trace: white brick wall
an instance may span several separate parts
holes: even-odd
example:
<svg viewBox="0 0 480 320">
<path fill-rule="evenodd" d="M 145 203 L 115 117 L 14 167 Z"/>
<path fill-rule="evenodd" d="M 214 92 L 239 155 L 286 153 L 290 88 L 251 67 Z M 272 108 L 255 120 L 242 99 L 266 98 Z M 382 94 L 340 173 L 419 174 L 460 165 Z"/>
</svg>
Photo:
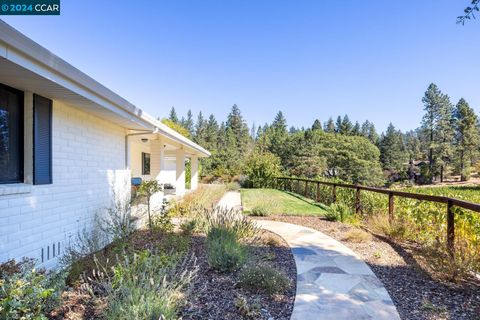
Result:
<svg viewBox="0 0 480 320">
<path fill-rule="evenodd" d="M 53 108 L 53 184 L 28 187 L 19 194 L 0 195 L 0 262 L 13 258 L 20 259 L 25 256 L 41 260 L 42 247 L 44 251 L 44 266 L 51 267 L 55 265 L 57 259 L 52 257 L 52 245 L 60 242 L 63 250 L 71 237 L 73 240 L 78 230 L 91 223 L 95 214 L 111 204 L 113 185 L 118 194 L 128 195 L 130 191 L 130 173 L 125 168 L 125 129 L 105 120 L 100 119 L 54 100 Z M 46 247 L 50 245 L 50 259 L 46 260 Z"/>
</svg>

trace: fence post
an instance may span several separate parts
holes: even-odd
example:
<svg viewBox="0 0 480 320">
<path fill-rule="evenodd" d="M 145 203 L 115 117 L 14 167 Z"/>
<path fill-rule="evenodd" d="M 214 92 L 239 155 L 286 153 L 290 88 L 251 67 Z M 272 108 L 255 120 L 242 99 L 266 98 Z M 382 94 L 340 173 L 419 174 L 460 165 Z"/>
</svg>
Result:
<svg viewBox="0 0 480 320">
<path fill-rule="evenodd" d="M 305 186 L 304 195 L 307 199 L 308 197 L 308 181 L 305 180 Z"/>
<path fill-rule="evenodd" d="M 296 182 L 296 188 L 295 193 L 301 194 L 300 193 L 300 180 L 296 180 L 297 184 Z"/>
<path fill-rule="evenodd" d="M 332 193 L 333 203 L 335 203 L 337 199 L 336 189 L 336 185 L 334 184 L 332 189 Z"/>
<path fill-rule="evenodd" d="M 389 221 L 390 223 L 393 222 L 394 218 L 394 197 L 393 193 L 389 193 L 389 206 L 388 204 Z"/>
<path fill-rule="evenodd" d="M 449 253 L 452 258 L 454 257 L 455 249 L 454 247 L 455 237 L 454 213 L 452 209 L 453 207 L 453 203 L 450 199 L 447 202 L 447 246 Z"/>
<path fill-rule="evenodd" d="M 317 184 L 316 189 L 317 187 L 316 194 L 316 202 L 320 202 L 320 184 L 318 181 Z"/>
<path fill-rule="evenodd" d="M 357 214 L 360 213 L 361 210 L 360 205 L 360 188 L 358 187 L 356 187 L 355 202 L 355 211 Z"/>
</svg>

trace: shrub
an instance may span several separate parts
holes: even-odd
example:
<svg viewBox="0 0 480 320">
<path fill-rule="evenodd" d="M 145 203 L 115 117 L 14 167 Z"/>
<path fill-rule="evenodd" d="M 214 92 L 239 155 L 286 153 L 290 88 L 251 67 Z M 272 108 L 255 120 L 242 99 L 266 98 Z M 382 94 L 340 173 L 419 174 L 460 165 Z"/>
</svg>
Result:
<svg viewBox="0 0 480 320">
<path fill-rule="evenodd" d="M 240 184 L 237 182 L 231 182 L 226 185 L 227 190 L 232 191 L 238 191 L 240 188 Z"/>
<path fill-rule="evenodd" d="M 197 229 L 197 220 L 194 219 L 183 222 L 180 226 L 180 229 L 184 235 L 190 235 L 194 233 Z"/>
<path fill-rule="evenodd" d="M 263 205 L 260 205 L 256 206 L 250 210 L 250 215 L 253 216 L 266 216 L 268 215 L 268 211 L 266 207 Z"/>
<path fill-rule="evenodd" d="M 245 242 L 251 242 L 257 239 L 260 230 L 256 224 L 238 211 L 233 209 L 217 208 L 207 210 L 206 209 L 196 217 L 197 229 L 205 233 L 208 233 L 210 229 L 215 227 L 227 229 L 235 233 L 238 240 Z"/>
<path fill-rule="evenodd" d="M 0 318 L 5 320 L 22 319 L 47 319 L 46 315 L 58 304 L 65 284 L 65 274 L 62 272 L 47 272 L 44 270 L 37 270 L 35 269 L 33 260 L 24 259 L 21 263 L 17 263 L 13 260 L 1 265 L 0 266 Z"/>
<path fill-rule="evenodd" d="M 374 232 L 385 235 L 392 238 L 396 238 L 400 239 L 408 237 L 409 232 L 409 228 L 406 222 L 402 220 L 396 219 L 394 221 L 390 221 L 387 215 L 383 215 L 375 215 L 369 218 L 367 222 L 367 226 Z"/>
<path fill-rule="evenodd" d="M 361 243 L 362 242 L 367 242 L 373 239 L 371 234 L 360 229 L 355 228 L 345 233 L 343 240 L 351 242 Z"/>
<path fill-rule="evenodd" d="M 179 254 L 170 254 L 156 253 L 146 250 L 131 257 L 124 255 L 113 268 L 111 272 L 96 260 L 98 270 L 91 277 L 84 279 L 85 283 L 82 288 L 93 296 L 100 295 L 108 297 L 108 307 L 102 315 L 104 319 L 176 319 L 178 308 L 184 300 L 182 290 L 186 288 L 195 275 L 196 271 L 188 272 L 177 266 L 181 258 Z"/>
<path fill-rule="evenodd" d="M 440 243 L 436 241 L 432 241 L 424 246 L 421 251 L 422 256 L 427 259 L 429 268 L 436 273 L 450 281 L 455 282 L 460 279 L 469 280 L 476 274 L 470 270 L 476 270 L 480 265 L 480 253 L 476 250 L 470 250 L 467 241 L 460 239 L 456 239 L 455 246 L 455 250 L 453 256 L 450 253 L 444 243 Z"/>
<path fill-rule="evenodd" d="M 174 226 L 171 220 L 169 213 L 166 209 L 167 203 L 166 199 L 163 199 L 162 205 L 160 211 L 156 213 L 155 214 L 151 220 L 151 228 L 156 231 L 167 232 L 172 232 L 174 228 Z"/>
<path fill-rule="evenodd" d="M 267 265 L 258 265 L 244 268 L 240 274 L 239 284 L 242 287 L 255 292 L 260 291 L 269 294 L 282 293 L 286 291 L 289 286 L 290 282 L 286 275 L 279 271 L 274 268 Z"/>
<path fill-rule="evenodd" d="M 243 317 L 249 319 L 257 319 L 261 318 L 261 305 L 259 301 L 257 300 L 250 304 L 246 298 L 242 295 L 237 295 L 234 302 L 235 306 Z"/>
<path fill-rule="evenodd" d="M 83 229 L 78 231 L 75 237 L 73 242 L 71 243 L 65 248 L 64 253 L 59 259 L 59 263 L 62 268 L 67 269 L 71 267 L 75 262 L 91 254 L 100 250 L 107 245 L 108 241 L 108 237 L 101 231 L 96 223 L 90 231 L 85 225 Z"/>
<path fill-rule="evenodd" d="M 238 240 L 249 242 L 255 241 L 259 234 L 259 229 L 257 225 L 252 221 L 243 215 L 239 212 L 235 210 L 222 209 L 216 208 L 208 216 L 208 225 L 211 227 L 219 227 L 228 229 L 234 232 Z"/>
<path fill-rule="evenodd" d="M 243 265 L 246 259 L 246 252 L 244 247 L 238 242 L 237 235 L 234 230 L 218 227 L 212 227 L 207 235 L 207 248 L 208 262 L 210 266 L 222 272 L 231 272 Z"/>
<path fill-rule="evenodd" d="M 119 240 L 127 238 L 137 227 L 138 217 L 136 217 L 132 214 L 131 205 L 128 201 L 124 201 L 116 199 L 112 207 L 107 208 L 104 214 L 96 214 L 96 222 L 98 227 L 109 240 Z"/>
<path fill-rule="evenodd" d="M 251 186 L 256 187 L 266 187 L 271 186 L 275 177 L 280 175 L 280 161 L 279 157 L 269 152 L 259 152 L 255 151 L 248 157 L 244 165 L 243 171 L 248 177 Z"/>
<path fill-rule="evenodd" d="M 264 241 L 265 244 L 272 247 L 277 247 L 281 246 L 281 242 L 276 238 L 272 236 L 268 236 Z"/>
<path fill-rule="evenodd" d="M 330 206 L 328 211 L 325 215 L 325 218 L 329 221 L 336 221 L 345 222 L 352 214 L 351 209 L 346 205 L 342 203 L 335 203 L 331 205 Z"/>
</svg>

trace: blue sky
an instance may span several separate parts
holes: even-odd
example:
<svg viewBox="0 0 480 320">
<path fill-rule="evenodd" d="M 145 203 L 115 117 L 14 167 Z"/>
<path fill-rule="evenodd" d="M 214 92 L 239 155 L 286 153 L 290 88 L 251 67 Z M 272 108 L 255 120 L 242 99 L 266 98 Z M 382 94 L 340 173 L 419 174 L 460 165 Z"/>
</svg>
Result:
<svg viewBox="0 0 480 320">
<path fill-rule="evenodd" d="M 323 122 L 331 116 L 348 114 L 351 120 L 372 120 L 379 130 L 384 130 L 390 122 L 404 131 L 418 127 L 423 113 L 421 99 L 429 83 L 434 82 L 456 102 L 463 96 L 478 113 L 480 109 L 479 79 L 480 75 L 480 21 L 472 21 L 463 26 L 455 24 L 455 20 L 469 1 L 449 0 L 357 1 L 317 0 L 218 0 L 188 1 L 182 0 L 160 1 L 62 0 L 62 16 L 1 16 L 3 20 L 152 115 L 164 117 L 173 105 L 181 115 L 191 109 L 195 115 L 201 110 L 205 114 L 213 113 L 220 120 L 224 120 L 232 105 L 236 103 L 249 123 L 261 124 L 271 121 L 278 110 L 283 110 L 290 126 L 310 126 L 317 117 Z"/>
</svg>

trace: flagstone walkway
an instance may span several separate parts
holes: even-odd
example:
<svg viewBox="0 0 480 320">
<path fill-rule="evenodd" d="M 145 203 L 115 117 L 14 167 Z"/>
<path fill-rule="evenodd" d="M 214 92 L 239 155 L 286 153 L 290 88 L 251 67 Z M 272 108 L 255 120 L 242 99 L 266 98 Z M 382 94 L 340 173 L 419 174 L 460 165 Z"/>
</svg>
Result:
<svg viewBox="0 0 480 320">
<path fill-rule="evenodd" d="M 229 210 L 232 209 L 242 210 L 241 197 L 240 192 L 232 191 L 227 191 L 223 196 L 217 204 L 215 207 Z"/>
<path fill-rule="evenodd" d="M 313 229 L 287 223 L 265 220 L 261 220 L 256 222 L 263 228 L 278 234 L 284 238 L 291 247 L 295 259 L 297 270 L 297 289 L 293 312 L 291 318 L 296 320 L 321 319 L 351 320 L 358 319 L 380 319 L 391 320 L 400 319 L 395 307 L 388 293 L 380 281 L 366 264 L 352 251 L 341 243 L 326 235 Z"/>
<path fill-rule="evenodd" d="M 375 275 L 364 261 L 359 258 L 353 251 L 334 239 L 320 232 L 310 228 L 282 222 L 263 220 L 257 220 L 258 225 L 283 237 L 291 248 L 296 263 L 297 273 L 297 289 L 291 320 L 332 320 L 352 320 L 375 319 L 396 320 L 400 318 L 388 293 L 381 282 Z M 240 194 L 235 195 L 228 191 L 219 203 L 226 209 L 241 208 Z"/>
</svg>

